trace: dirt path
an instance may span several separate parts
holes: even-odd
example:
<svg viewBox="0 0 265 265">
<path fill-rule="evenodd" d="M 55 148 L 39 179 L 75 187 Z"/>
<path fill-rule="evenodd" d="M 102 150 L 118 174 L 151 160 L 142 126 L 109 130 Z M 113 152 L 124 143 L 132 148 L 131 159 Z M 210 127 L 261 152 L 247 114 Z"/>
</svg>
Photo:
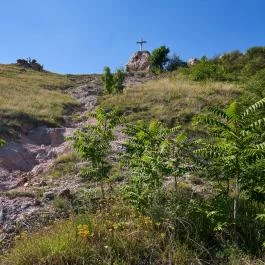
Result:
<svg viewBox="0 0 265 265">
<path fill-rule="evenodd" d="M 31 222 L 44 215 L 48 216 L 54 214 L 50 201 L 54 197 L 61 194 L 68 193 L 69 189 L 73 190 L 78 188 L 82 184 L 78 179 L 60 180 L 54 182 L 45 189 L 46 191 L 41 199 L 34 193 L 41 187 L 49 185 L 42 179 L 43 174 L 49 170 L 57 157 L 68 152 L 70 148 L 68 142 L 65 142 L 65 137 L 71 135 L 75 129 L 83 126 L 86 120 L 86 113 L 91 110 L 96 106 L 98 96 L 101 92 L 102 88 L 101 78 L 97 75 L 85 75 L 81 76 L 71 76 L 74 85 L 65 91 L 75 97 L 80 104 L 79 110 L 74 114 L 79 119 L 74 119 L 71 113 L 65 117 L 65 128 L 50 128 L 45 126 L 37 128 L 20 137 L 18 141 L 9 142 L 5 147 L 0 150 L 0 254 L 3 246 L 8 246 L 12 238 L 21 228 L 25 227 L 30 230 Z"/>
</svg>

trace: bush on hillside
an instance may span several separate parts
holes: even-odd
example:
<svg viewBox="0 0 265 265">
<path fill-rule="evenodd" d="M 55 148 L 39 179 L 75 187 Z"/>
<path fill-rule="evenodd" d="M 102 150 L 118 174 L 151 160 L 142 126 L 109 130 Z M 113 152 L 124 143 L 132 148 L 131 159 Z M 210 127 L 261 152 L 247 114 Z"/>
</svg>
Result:
<svg viewBox="0 0 265 265">
<path fill-rule="evenodd" d="M 30 68 L 37 71 L 43 71 L 43 65 L 39 64 L 36 59 L 31 59 L 30 56 L 27 60 L 23 59 L 17 59 L 17 65 L 27 68 Z"/>
<path fill-rule="evenodd" d="M 196 81 L 206 80 L 227 81 L 245 81 L 256 74 L 263 69 L 265 69 L 265 47 L 253 47 L 249 49 L 244 54 L 237 50 L 227 53 L 226 53 L 221 56 L 208 59 L 204 57 L 196 64 L 187 69 L 183 70 L 183 72 L 191 76 L 192 79 Z"/>
<path fill-rule="evenodd" d="M 259 71 L 253 76 L 251 78 L 247 85 L 248 90 L 253 93 L 254 93 L 257 98 L 264 98 L 265 96 L 265 68 Z"/>
<path fill-rule="evenodd" d="M 224 68 L 222 66 L 218 65 L 213 62 L 206 59 L 202 59 L 204 60 L 201 60 L 196 64 L 190 67 L 188 71 L 188 73 L 194 81 L 200 81 L 209 80 L 222 81 L 226 79 L 225 72 Z"/>
<path fill-rule="evenodd" d="M 226 53 L 216 60 L 212 60 L 218 65 L 222 65 L 226 72 L 226 73 L 230 73 L 233 80 L 238 80 L 240 73 L 244 66 L 243 60 L 244 56 L 240 51 L 236 50 L 234 51 L 227 53 Z"/>
<path fill-rule="evenodd" d="M 187 65 L 187 63 L 183 61 L 178 57 L 180 56 L 174 55 L 173 56 L 169 58 L 165 68 L 166 68 L 166 71 L 174 71 L 181 67 L 186 67 Z"/>
<path fill-rule="evenodd" d="M 244 57 L 245 57 L 244 60 L 245 64 L 242 72 L 248 75 L 252 75 L 256 74 L 260 70 L 265 68 L 265 47 L 253 47 L 249 49 L 248 49 Z"/>
<path fill-rule="evenodd" d="M 123 85 L 125 78 L 125 74 L 123 70 L 121 69 L 119 69 L 114 73 L 113 78 L 113 82 L 112 91 L 115 93 L 122 93 L 124 89 L 124 85 Z"/>
<path fill-rule="evenodd" d="M 158 48 L 153 50 L 149 59 L 150 60 L 151 68 L 153 71 L 160 70 L 158 71 L 163 71 L 165 68 L 167 62 L 169 61 L 168 54 L 170 52 L 169 48 L 165 46 L 162 46 Z"/>
<path fill-rule="evenodd" d="M 113 76 L 109 67 L 105 66 L 103 71 L 102 80 L 104 84 L 104 92 L 107 94 L 111 94 L 112 92 L 113 80 Z"/>
</svg>

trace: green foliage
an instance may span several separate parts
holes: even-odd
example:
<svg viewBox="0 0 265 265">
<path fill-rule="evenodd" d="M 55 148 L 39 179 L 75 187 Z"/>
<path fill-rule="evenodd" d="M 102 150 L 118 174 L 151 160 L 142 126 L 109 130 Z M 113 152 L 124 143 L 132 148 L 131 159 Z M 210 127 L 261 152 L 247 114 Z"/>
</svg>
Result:
<svg viewBox="0 0 265 265">
<path fill-rule="evenodd" d="M 224 67 L 227 73 L 230 73 L 234 80 L 238 80 L 240 78 L 239 77 L 244 80 L 248 77 L 254 75 L 259 71 L 265 68 L 265 47 L 253 47 L 249 49 L 244 54 L 238 51 L 234 51 L 229 53 L 226 53 L 222 56 L 219 59 L 215 60 L 215 63 Z"/>
<path fill-rule="evenodd" d="M 252 75 L 265 68 L 265 47 L 253 47 L 249 49 L 248 49 L 244 57 L 244 63 L 243 73 L 245 73 L 247 75 Z"/>
<path fill-rule="evenodd" d="M 249 78 L 257 74 L 261 70 L 265 69 L 265 47 L 253 47 L 249 49 L 244 53 L 239 52 L 241 51 L 234 51 L 226 53 L 220 56 L 209 59 L 203 57 L 199 62 L 192 66 L 187 69 L 182 69 L 182 72 L 190 76 L 193 80 L 197 81 L 206 80 L 229 81 L 238 81 L 242 82 L 248 81 Z"/>
<path fill-rule="evenodd" d="M 124 83 L 125 78 L 125 74 L 123 70 L 122 69 L 118 69 L 113 75 L 109 67 L 105 67 L 103 73 L 102 78 L 104 85 L 104 92 L 107 94 L 113 94 L 122 93 L 124 88 L 123 81 Z"/>
<path fill-rule="evenodd" d="M 5 143 L 5 141 L 4 140 L 0 138 L 0 147 L 4 145 Z"/>
<path fill-rule="evenodd" d="M 243 90 L 233 84 L 225 83 L 209 82 L 201 83 L 188 81 L 183 75 L 174 72 L 164 77 L 148 81 L 136 86 L 128 87 L 125 90 L 123 94 L 107 95 L 100 98 L 100 105 L 106 109 L 118 108 L 126 115 L 126 119 L 131 122 L 135 122 L 138 120 L 144 120 L 148 122 L 153 119 L 156 119 L 170 126 L 174 126 L 176 124 L 182 124 L 186 129 L 189 125 L 193 116 L 200 113 L 203 108 L 212 105 L 216 105 L 225 106 L 233 99 L 237 98 L 242 92 Z M 199 132 L 196 130 L 195 135 Z"/>
<path fill-rule="evenodd" d="M 114 138 L 113 132 L 114 128 L 118 121 L 116 116 L 117 112 L 116 111 L 106 112 L 102 109 L 98 108 L 95 113 L 90 113 L 89 116 L 95 118 L 98 124 L 94 125 L 88 124 L 84 130 L 79 130 L 75 132 L 74 136 L 69 138 L 73 141 L 73 146 L 83 160 L 91 162 L 91 166 L 83 169 L 82 175 L 87 177 L 91 179 L 100 180 L 102 187 L 102 194 L 104 197 L 103 183 L 104 179 L 108 178 L 109 173 L 111 168 L 111 164 L 108 159 L 111 149 L 110 143 Z"/>
<path fill-rule="evenodd" d="M 225 80 L 225 72 L 223 67 L 213 62 L 206 59 L 203 59 L 194 65 L 190 67 L 189 71 L 189 75 L 190 75 L 192 80 L 196 81 L 211 80 L 221 81 Z"/>
<path fill-rule="evenodd" d="M 224 111 L 214 107 L 208 108 L 213 115 L 201 116 L 196 120 L 200 124 L 207 124 L 209 127 L 209 132 L 212 137 L 199 149 L 195 151 L 196 154 L 209 161 L 208 168 L 212 165 L 220 170 L 224 179 L 228 181 L 228 185 L 227 189 L 229 192 L 229 181 L 231 178 L 236 185 L 233 185 L 234 193 L 234 210 L 233 208 L 234 223 L 237 219 L 237 205 L 240 191 L 243 190 L 250 191 L 251 187 L 245 183 L 254 182 L 257 186 L 256 175 L 250 172 L 252 165 L 259 162 L 259 160 L 265 158 L 265 145 L 264 130 L 265 120 L 264 116 L 257 117 L 256 115 L 254 120 L 252 116 L 265 106 L 265 99 L 263 99 L 245 109 L 236 102 L 231 103 L 229 107 Z M 262 187 L 264 189 L 265 183 L 263 180 Z"/>
<path fill-rule="evenodd" d="M 221 64 L 228 73 L 234 73 L 235 77 L 235 79 L 237 79 L 237 75 L 239 74 L 243 67 L 243 56 L 244 56 L 240 51 L 236 50 L 229 53 L 225 53 L 221 58 L 216 60 L 217 63 Z"/>
<path fill-rule="evenodd" d="M 80 160 L 78 156 L 75 152 L 70 152 L 57 157 L 52 166 L 47 172 L 46 175 L 48 176 L 52 176 L 54 179 L 59 178 L 65 177 L 68 178 L 73 175 L 78 174 L 78 168 L 76 167 L 76 163 Z"/>
<path fill-rule="evenodd" d="M 33 127 L 46 124 L 51 127 L 61 127 L 63 124 L 65 112 L 70 107 L 77 106 L 77 101 L 75 100 L 68 94 L 63 92 L 64 89 L 73 85 L 72 81 L 67 76 L 56 74 L 49 72 L 41 72 L 28 69 L 24 72 L 21 72 L 21 67 L 14 65 L 16 64 L 6 65 L 0 64 L 0 71 L 0 136 L 10 138 L 10 136 L 18 136 L 23 130 L 26 123 L 29 127 Z"/>
<path fill-rule="evenodd" d="M 113 81 L 113 76 L 109 67 L 105 67 L 103 71 L 102 79 L 104 84 L 104 91 L 105 93 L 110 94 L 112 93 Z"/>
<path fill-rule="evenodd" d="M 182 133 L 177 134 L 179 127 L 175 127 L 170 129 L 164 126 L 161 122 L 153 121 L 148 124 L 140 120 L 136 125 L 128 125 L 125 131 L 130 137 L 128 141 L 124 144 L 126 151 L 123 157 L 123 161 L 128 168 L 132 177 L 128 186 L 124 190 L 124 195 L 137 209 L 142 210 L 150 203 L 156 191 L 162 187 L 164 177 L 169 176 L 174 176 L 177 185 L 177 178 L 183 175 L 183 173 L 187 171 L 187 165 L 183 162 L 187 162 L 188 146 L 189 146 L 186 135 Z"/>
<path fill-rule="evenodd" d="M 248 91 L 255 95 L 256 98 L 260 99 L 265 97 L 265 68 L 256 73 L 256 74 L 252 76 L 250 80 L 248 81 L 247 86 Z"/>
<path fill-rule="evenodd" d="M 152 52 L 149 60 L 150 60 L 151 67 L 154 71 L 155 70 L 157 69 L 161 71 L 165 69 L 164 68 L 169 59 L 168 58 L 168 53 L 171 51 L 166 46 L 162 46 L 158 48 L 153 50 Z"/>
<path fill-rule="evenodd" d="M 180 244 L 177 238 L 172 235 L 172 225 L 166 221 L 156 223 L 148 216 L 140 215 L 123 201 L 114 202 L 107 208 L 102 208 L 95 214 L 90 214 L 80 215 L 69 220 L 58 222 L 42 231 L 32 234 L 24 234 L 16 240 L 15 248 L 0 259 L 0 265 L 80 265 L 87 264 L 91 265 L 108 264 L 118 265 L 143 264 L 162 265 L 173 264 L 186 265 L 190 264 L 199 265 L 197 261 L 196 252 L 193 253 L 185 244 Z"/>
<path fill-rule="evenodd" d="M 113 77 L 113 82 L 112 91 L 115 93 L 122 93 L 124 88 L 123 81 L 124 83 L 125 78 L 125 74 L 123 70 L 119 69 L 115 72 L 115 73 Z"/>
</svg>

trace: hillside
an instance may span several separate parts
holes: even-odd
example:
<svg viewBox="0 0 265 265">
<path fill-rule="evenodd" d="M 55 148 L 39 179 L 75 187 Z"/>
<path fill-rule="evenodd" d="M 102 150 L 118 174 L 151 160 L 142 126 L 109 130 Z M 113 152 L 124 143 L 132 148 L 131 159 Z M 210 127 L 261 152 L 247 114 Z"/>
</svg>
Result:
<svg viewBox="0 0 265 265">
<path fill-rule="evenodd" d="M 51 126 L 59 126 L 63 124 L 63 116 L 67 108 L 75 105 L 76 101 L 71 97 L 63 92 L 64 89 L 71 86 L 72 82 L 67 76 L 46 72 L 41 72 L 23 68 L 15 65 L 0 65 L 0 135 L 16 135 L 24 129 L 28 129 L 41 124 L 48 124 Z"/>
<path fill-rule="evenodd" d="M 184 125 L 190 123 L 193 116 L 199 113 L 208 106 L 213 105 L 217 105 L 222 107 L 228 104 L 232 99 L 236 99 L 242 92 L 239 85 L 226 82 L 213 82 L 209 81 L 200 83 L 188 80 L 185 76 L 177 73 L 173 73 L 155 80 L 151 80 L 139 85 L 128 86 L 124 92 L 125 93 L 108 96 L 103 96 L 100 100 L 100 105 L 104 108 L 108 109 L 117 108 L 125 114 L 128 121 L 136 121 L 140 119 L 148 120 L 157 119 L 172 126 L 179 122 Z"/>
<path fill-rule="evenodd" d="M 168 264 L 189 265 L 264 265 L 264 214 L 265 210 L 264 197 L 264 111 L 265 101 L 254 91 L 247 89 L 244 81 L 207 79 L 198 81 L 179 70 L 154 76 L 126 74 L 122 92 L 106 94 L 101 75 L 73 75 L 63 76 L 47 72 L 23 71 L 15 65 L 0 65 L 0 118 L 2 134 L 8 141 L 0 150 L 0 255 L 0 265 L 22 265 L 145 264 L 164 265 Z M 185 67 L 184 71 L 194 71 Z"/>
</svg>

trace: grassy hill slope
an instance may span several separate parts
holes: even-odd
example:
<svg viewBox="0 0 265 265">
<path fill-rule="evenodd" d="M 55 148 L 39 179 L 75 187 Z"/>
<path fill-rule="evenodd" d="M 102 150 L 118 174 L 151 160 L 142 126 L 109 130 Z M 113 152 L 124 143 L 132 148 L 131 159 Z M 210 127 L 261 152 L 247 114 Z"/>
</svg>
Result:
<svg viewBox="0 0 265 265">
<path fill-rule="evenodd" d="M 61 91 L 63 89 L 71 85 L 71 81 L 65 76 L 47 72 L 40 72 L 28 69 L 26 70 L 15 65 L 0 65 L 0 135 L 15 135 L 21 129 L 42 123 L 46 123 L 55 126 L 61 125 L 62 119 L 65 107 L 76 103 L 72 98 Z"/>
<path fill-rule="evenodd" d="M 39 230 L 34 233 L 23 233 L 17 237 L 14 248 L 5 254 L 0 261 L 0 265 L 24 265 L 49 264 L 53 265 L 86 264 L 144 264 L 165 265 L 169 264 L 190 265 L 214 264 L 219 265 L 264 265 L 263 237 L 264 225 L 264 219 L 257 219 L 257 213 L 263 213 L 265 208 L 264 202 L 253 202 L 243 195 L 239 202 L 238 217 L 240 221 L 237 225 L 233 222 L 232 212 L 233 204 L 233 189 L 226 189 L 222 179 L 216 180 L 210 192 L 212 196 L 207 197 L 193 191 L 189 185 L 182 185 L 181 180 L 175 188 L 169 183 L 149 194 L 152 199 L 142 211 L 133 208 L 129 200 L 125 200 L 122 196 L 125 190 L 120 189 L 133 175 L 126 176 L 127 167 L 120 170 L 117 166 L 117 172 L 112 173 L 106 178 L 110 188 L 106 191 L 106 197 L 100 197 L 99 188 L 92 177 L 87 176 L 87 190 L 74 195 L 70 198 L 56 198 L 52 204 L 63 214 L 70 213 L 70 219 L 58 221 L 52 225 Z M 200 113 L 208 106 L 219 106 L 223 108 L 234 99 L 245 93 L 245 89 L 234 83 L 206 81 L 202 82 L 196 82 L 175 73 L 139 85 L 126 88 L 122 94 L 105 95 L 100 98 L 100 105 L 105 109 L 111 109 L 117 106 L 126 116 L 128 121 L 135 122 L 140 119 L 147 121 L 157 119 L 166 123 L 171 126 L 180 123 L 189 128 L 193 116 Z M 27 111 L 38 118 L 44 119 L 48 122 L 56 122 L 62 113 L 65 101 L 60 101 L 62 94 L 59 89 L 69 83 L 66 77 L 49 74 L 40 81 L 35 74 L 41 79 L 42 74 L 28 72 L 38 80 L 38 91 L 42 91 L 41 103 L 45 96 L 50 104 L 47 108 L 47 113 L 52 113 L 53 105 L 57 102 L 58 111 L 56 116 L 52 117 L 34 113 L 38 108 L 34 107 L 33 113 L 29 111 L 32 104 L 28 105 Z M 196 174 L 193 184 L 204 190 L 206 181 L 207 167 L 200 171 L 201 180 Z M 66 158 L 59 160 L 62 168 L 66 168 L 67 164 Z M 153 150 L 150 144 L 148 156 L 153 156 Z M 46 88 L 51 84 L 55 86 L 53 92 Z M 60 169 L 66 177 L 71 177 L 67 172 Z M 69 104 L 73 102 L 66 96 Z M 233 179 L 230 186 L 235 187 Z M 17 72 L 17 76 L 26 74 Z M 47 95 L 48 91 L 55 93 Z M 149 157 L 143 156 L 143 161 Z M 143 192 L 149 192 L 147 187 Z M 18 94 L 16 100 L 20 102 Z M 164 181 L 163 174 L 159 173 Z M 154 167 L 153 172 L 158 168 Z"/>
<path fill-rule="evenodd" d="M 174 73 L 168 76 L 155 80 L 149 81 L 141 85 L 129 87 L 125 89 L 124 93 L 113 95 L 107 95 L 102 98 L 100 103 L 103 108 L 109 109 L 117 107 L 123 112 L 125 113 L 129 121 L 135 121 L 139 119 L 148 120 L 153 119 L 157 119 L 166 123 L 169 125 L 173 125 L 177 122 L 184 123 L 188 123 L 194 115 L 200 113 L 203 108 L 213 104 L 223 106 L 229 103 L 232 99 L 237 97 L 241 93 L 239 88 L 235 84 L 220 82 L 197 82 L 191 81 L 184 77 Z"/>
</svg>

